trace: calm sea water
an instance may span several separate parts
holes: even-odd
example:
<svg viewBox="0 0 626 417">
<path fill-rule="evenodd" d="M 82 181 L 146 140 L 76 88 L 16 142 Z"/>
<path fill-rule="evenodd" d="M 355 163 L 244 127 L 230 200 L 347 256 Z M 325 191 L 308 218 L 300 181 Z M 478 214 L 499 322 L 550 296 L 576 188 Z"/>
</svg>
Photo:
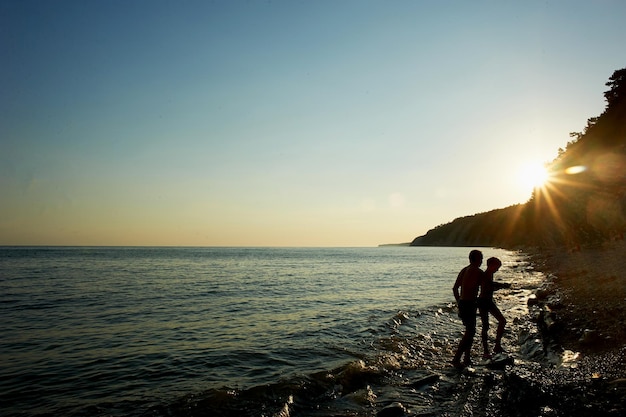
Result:
<svg viewBox="0 0 626 417">
<path fill-rule="evenodd" d="M 434 317 L 451 309 L 451 288 L 458 271 L 467 264 L 468 248 L 387 247 L 371 248 L 13 248 L 0 248 L 0 307 L 3 327 L 0 337 L 0 397 L 2 416 L 73 415 L 177 415 L 172 404 L 210 392 L 232 393 L 293 381 L 312 375 L 328 373 L 390 349 L 390 338 L 403 332 L 409 337 L 431 338 L 438 332 L 453 341 L 459 327 L 448 317 L 442 322 L 418 320 L 420 316 Z M 486 256 L 499 256 L 505 263 L 501 275 L 513 274 L 519 254 L 497 249 L 483 249 Z M 410 326 L 398 327 L 411 319 Z M 442 346 L 431 341 L 428 346 Z"/>
</svg>

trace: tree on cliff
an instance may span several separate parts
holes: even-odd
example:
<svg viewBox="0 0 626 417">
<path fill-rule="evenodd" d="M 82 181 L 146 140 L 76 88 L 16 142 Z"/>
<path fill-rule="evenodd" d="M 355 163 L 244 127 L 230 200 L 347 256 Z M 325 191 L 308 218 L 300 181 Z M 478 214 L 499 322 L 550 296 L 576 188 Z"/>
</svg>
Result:
<svg viewBox="0 0 626 417">
<path fill-rule="evenodd" d="M 611 88 L 610 90 L 605 92 L 604 95 L 607 102 L 607 108 L 615 108 L 619 106 L 622 101 L 626 98 L 626 68 L 622 69 L 616 70 L 605 85 Z"/>
<path fill-rule="evenodd" d="M 431 230 L 426 235 L 415 238 L 411 245 L 441 245 L 464 246 L 470 245 L 512 247 L 528 245 L 539 246 L 563 245 L 572 247 L 623 236 L 626 229 L 626 68 L 614 72 L 606 84 L 610 89 L 604 93 L 606 108 L 600 116 L 589 118 L 584 132 L 574 132 L 569 135 L 575 139 L 568 143 L 565 149 L 559 149 L 557 157 L 548 166 L 550 180 L 545 187 L 535 189 L 527 203 L 460 218 Z"/>
</svg>

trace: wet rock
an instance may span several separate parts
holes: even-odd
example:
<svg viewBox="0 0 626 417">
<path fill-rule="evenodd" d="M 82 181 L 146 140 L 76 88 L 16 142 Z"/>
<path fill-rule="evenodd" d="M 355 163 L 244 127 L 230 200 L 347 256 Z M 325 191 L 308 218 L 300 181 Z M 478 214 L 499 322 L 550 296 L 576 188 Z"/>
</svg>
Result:
<svg viewBox="0 0 626 417">
<path fill-rule="evenodd" d="M 537 359 L 545 356 L 544 345 L 542 340 L 538 337 L 533 337 L 534 335 L 528 333 L 520 335 L 520 353 L 525 357 L 531 359 Z"/>
<path fill-rule="evenodd" d="M 560 298 L 555 296 L 550 296 L 546 302 L 546 304 L 551 310 L 560 309 L 564 308 L 564 304 Z"/>
<path fill-rule="evenodd" d="M 531 294 L 528 299 L 527 301 L 527 305 L 529 306 L 533 306 L 538 304 L 539 302 L 539 300 L 535 294 Z"/>
<path fill-rule="evenodd" d="M 564 350 L 560 356 L 560 366 L 564 368 L 571 368 L 573 369 L 578 367 L 578 361 L 580 357 L 580 353 L 569 350 Z"/>
<path fill-rule="evenodd" d="M 432 374 L 416 380 L 409 385 L 415 388 L 420 388 L 424 386 L 432 384 L 436 382 L 440 379 L 440 376 L 436 374 Z"/>
<path fill-rule="evenodd" d="M 349 401 L 362 406 L 373 405 L 376 399 L 376 396 L 369 385 L 365 388 L 348 394 L 341 398 L 344 401 Z"/>
<path fill-rule="evenodd" d="M 494 356 L 492 360 L 487 364 L 487 368 L 492 369 L 503 369 L 508 365 L 514 365 L 514 359 L 507 355 L 499 354 L 495 356 Z"/>
<path fill-rule="evenodd" d="M 543 323 L 545 327 L 545 330 L 549 332 L 553 332 L 555 330 L 559 327 L 559 321 L 555 313 L 550 310 L 551 309 L 546 308 L 543 313 Z"/>
<path fill-rule="evenodd" d="M 532 322 L 537 323 L 541 322 L 542 316 L 542 311 L 539 307 L 538 305 L 535 306 L 529 307 L 530 313 L 529 311 L 529 316 Z"/>
<path fill-rule="evenodd" d="M 366 387 L 370 381 L 374 381 L 380 378 L 381 375 L 379 370 L 374 367 L 366 365 L 363 360 L 358 360 L 349 364 L 337 375 L 336 382 L 341 388 L 340 392 L 344 393 L 349 393 Z"/>
<path fill-rule="evenodd" d="M 521 373 L 515 372 L 506 375 L 505 378 L 506 381 L 502 395 L 504 402 L 511 410 L 515 410 L 517 415 L 523 416 L 538 415 L 542 405 L 543 399 L 541 388 L 534 381 L 535 379 L 533 373 L 523 369 Z"/>
<path fill-rule="evenodd" d="M 537 299 L 542 300 L 543 300 L 549 297 L 552 293 L 551 291 L 544 287 L 541 287 L 536 290 L 535 295 Z"/>
<path fill-rule="evenodd" d="M 399 402 L 395 402 L 380 410 L 376 415 L 378 417 L 403 417 L 407 411 L 405 407 Z"/>
<path fill-rule="evenodd" d="M 597 331 L 589 329 L 585 329 L 582 335 L 579 340 L 580 343 L 588 345 L 592 344 L 598 341 L 599 340 L 598 333 Z"/>
</svg>

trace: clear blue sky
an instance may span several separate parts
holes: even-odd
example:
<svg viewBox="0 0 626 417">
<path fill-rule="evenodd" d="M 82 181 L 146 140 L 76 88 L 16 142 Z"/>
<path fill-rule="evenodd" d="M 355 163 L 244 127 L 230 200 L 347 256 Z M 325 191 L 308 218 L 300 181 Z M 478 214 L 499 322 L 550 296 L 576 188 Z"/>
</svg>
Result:
<svg viewBox="0 0 626 417">
<path fill-rule="evenodd" d="M 603 112 L 605 83 L 614 70 L 626 67 L 626 1 L 168 1 L 148 0 L 56 1 L 0 0 L 0 244 L 100 245 L 372 246 L 384 243 L 405 242 L 455 218 L 528 201 L 532 187 L 519 178 L 526 165 L 551 161 L 570 139 L 569 132 L 583 130 L 588 118 Z"/>
</svg>

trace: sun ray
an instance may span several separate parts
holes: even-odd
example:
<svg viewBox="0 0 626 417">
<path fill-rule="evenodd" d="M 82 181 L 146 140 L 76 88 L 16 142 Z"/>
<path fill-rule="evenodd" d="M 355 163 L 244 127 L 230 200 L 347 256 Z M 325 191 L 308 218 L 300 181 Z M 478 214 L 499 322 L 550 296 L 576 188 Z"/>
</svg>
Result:
<svg viewBox="0 0 626 417">
<path fill-rule="evenodd" d="M 548 241 L 556 239 L 569 246 L 575 247 L 579 245 L 573 225 L 578 224 L 578 220 L 571 216 L 577 211 L 567 210 L 577 201 L 572 201 L 572 193 L 566 190 L 578 189 L 578 195 L 593 186 L 582 179 L 578 175 L 586 171 L 586 167 L 576 166 L 565 169 L 560 169 L 556 171 L 547 171 L 547 175 L 542 185 L 534 189 L 529 203 L 534 209 L 535 214 L 543 213 L 545 217 L 541 218 L 536 216 L 532 219 L 535 225 L 543 225 L 545 233 L 544 239 Z M 550 222 L 555 227 L 550 227 L 550 224 L 545 222 Z"/>
</svg>

